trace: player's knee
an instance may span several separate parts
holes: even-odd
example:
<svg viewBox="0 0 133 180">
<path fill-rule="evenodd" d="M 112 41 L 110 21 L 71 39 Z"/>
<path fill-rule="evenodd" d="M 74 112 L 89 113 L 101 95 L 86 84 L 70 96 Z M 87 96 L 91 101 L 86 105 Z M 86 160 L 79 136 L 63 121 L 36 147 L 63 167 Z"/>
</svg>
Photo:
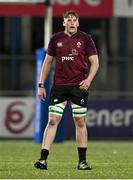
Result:
<svg viewBox="0 0 133 180">
<path fill-rule="evenodd" d="M 85 126 L 86 126 L 85 120 L 81 119 L 83 120 L 78 120 L 76 121 L 76 125 L 80 128 L 84 127 Z"/>
<path fill-rule="evenodd" d="M 48 123 L 50 126 L 53 126 L 57 124 L 57 121 L 54 119 L 50 119 Z"/>
</svg>

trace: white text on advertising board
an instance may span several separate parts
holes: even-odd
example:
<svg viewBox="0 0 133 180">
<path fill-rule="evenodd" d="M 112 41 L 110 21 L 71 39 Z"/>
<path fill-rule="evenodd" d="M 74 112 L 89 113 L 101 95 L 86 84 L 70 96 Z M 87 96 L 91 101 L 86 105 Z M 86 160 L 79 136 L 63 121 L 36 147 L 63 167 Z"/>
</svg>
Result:
<svg viewBox="0 0 133 180">
<path fill-rule="evenodd" d="M 53 6 L 55 4 L 62 5 L 67 5 L 71 4 L 76 5 L 80 5 L 81 2 L 81 0 L 80 0 L 55 0 L 51 1 Z M 82 1 L 85 1 L 83 2 L 87 4 L 85 5 L 95 6 L 99 6 L 102 2 L 102 0 L 83 0 Z"/>
<path fill-rule="evenodd" d="M 111 111 L 107 109 L 97 110 L 99 111 L 93 110 L 95 109 L 90 109 L 89 111 L 88 109 L 87 116 L 87 120 L 86 118 L 87 126 L 90 127 L 97 127 L 95 126 L 99 127 L 103 126 L 110 127 L 108 126 L 121 127 L 128 127 L 132 125 L 133 125 L 133 111 L 132 109 L 124 110 L 120 109 L 116 109 Z"/>
</svg>

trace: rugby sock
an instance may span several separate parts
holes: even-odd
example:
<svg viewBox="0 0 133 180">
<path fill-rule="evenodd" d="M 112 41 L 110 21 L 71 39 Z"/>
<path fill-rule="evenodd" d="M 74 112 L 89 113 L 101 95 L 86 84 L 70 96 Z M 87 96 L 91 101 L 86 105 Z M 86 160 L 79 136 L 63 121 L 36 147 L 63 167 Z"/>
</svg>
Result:
<svg viewBox="0 0 133 180">
<path fill-rule="evenodd" d="M 46 149 L 42 149 L 41 151 L 41 155 L 40 160 L 47 160 L 48 154 L 49 156 L 49 151 Z"/>
<path fill-rule="evenodd" d="M 77 149 L 78 149 L 79 163 L 83 161 L 84 159 L 86 162 L 86 152 L 87 148 L 78 147 Z"/>
</svg>

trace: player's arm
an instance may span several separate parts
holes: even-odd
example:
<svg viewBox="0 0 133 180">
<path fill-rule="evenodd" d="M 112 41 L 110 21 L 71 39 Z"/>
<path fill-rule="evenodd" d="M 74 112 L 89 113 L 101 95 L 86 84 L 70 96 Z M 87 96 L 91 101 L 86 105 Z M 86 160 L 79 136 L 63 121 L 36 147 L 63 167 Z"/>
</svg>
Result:
<svg viewBox="0 0 133 180">
<path fill-rule="evenodd" d="M 86 90 L 90 87 L 90 85 L 96 74 L 99 67 L 99 60 L 97 55 L 91 55 L 93 56 L 89 56 L 88 59 L 90 63 L 90 68 L 89 73 L 86 79 L 81 82 L 80 84 L 80 88 Z"/>
<path fill-rule="evenodd" d="M 45 85 L 44 87 L 44 85 L 48 75 L 50 71 L 51 66 L 53 58 L 54 57 L 47 54 L 46 55 L 45 60 L 44 60 L 41 71 L 40 76 L 39 84 L 38 91 L 38 96 L 41 100 L 45 99 L 46 95 Z"/>
</svg>

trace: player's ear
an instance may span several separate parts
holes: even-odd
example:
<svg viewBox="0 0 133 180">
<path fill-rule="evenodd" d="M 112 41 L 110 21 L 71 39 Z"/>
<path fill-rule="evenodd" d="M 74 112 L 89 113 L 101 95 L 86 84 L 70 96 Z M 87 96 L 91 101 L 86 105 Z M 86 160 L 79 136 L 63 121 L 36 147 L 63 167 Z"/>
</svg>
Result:
<svg viewBox="0 0 133 180">
<path fill-rule="evenodd" d="M 63 20 L 63 26 L 65 26 L 65 22 Z"/>
<path fill-rule="evenodd" d="M 77 27 L 79 27 L 79 21 L 77 21 Z"/>
</svg>

